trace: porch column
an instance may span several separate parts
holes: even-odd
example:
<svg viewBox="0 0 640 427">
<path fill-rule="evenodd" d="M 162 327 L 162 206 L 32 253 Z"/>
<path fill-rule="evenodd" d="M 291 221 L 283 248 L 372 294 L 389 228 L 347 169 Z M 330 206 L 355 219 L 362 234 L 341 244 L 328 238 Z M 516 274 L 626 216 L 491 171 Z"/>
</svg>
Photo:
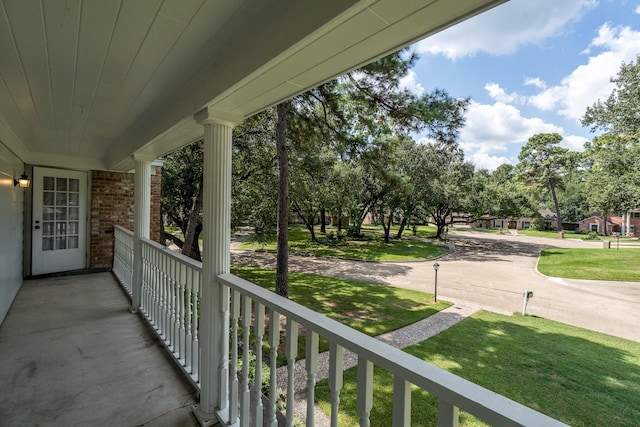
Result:
<svg viewBox="0 0 640 427">
<path fill-rule="evenodd" d="M 136 312 L 140 309 L 141 301 L 141 293 L 143 273 L 142 254 L 142 247 L 141 238 L 150 238 L 151 176 L 151 166 L 153 159 L 134 155 L 135 165 L 134 200 L 134 248 L 133 271 L 132 296 L 132 302 L 131 311 Z"/>
<path fill-rule="evenodd" d="M 215 414 L 224 423 L 228 418 L 228 372 L 229 290 L 218 282 L 217 275 L 230 272 L 230 225 L 232 129 L 243 118 L 226 112 L 214 111 L 206 108 L 194 116 L 195 120 L 204 127 L 203 232 L 201 319 L 199 337 L 201 350 L 200 383 L 201 387 L 200 402 L 195 412 L 202 424 L 206 425 L 215 420 Z"/>
<path fill-rule="evenodd" d="M 634 214 L 630 211 L 626 213 L 626 223 L 625 236 L 630 237 L 631 235 L 631 216 Z"/>
</svg>

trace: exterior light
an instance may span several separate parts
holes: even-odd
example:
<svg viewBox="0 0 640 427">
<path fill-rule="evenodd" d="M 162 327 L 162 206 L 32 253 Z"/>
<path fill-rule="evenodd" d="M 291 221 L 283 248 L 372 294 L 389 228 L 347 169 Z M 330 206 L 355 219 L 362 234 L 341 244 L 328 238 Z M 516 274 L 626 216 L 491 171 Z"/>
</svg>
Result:
<svg viewBox="0 0 640 427">
<path fill-rule="evenodd" d="M 28 188 L 30 184 L 30 180 L 28 176 L 27 175 L 23 173 L 20 177 L 21 178 L 15 179 L 14 177 L 14 187 L 19 185 L 22 188 Z"/>
<path fill-rule="evenodd" d="M 433 265 L 433 266 L 435 273 L 435 277 L 434 296 L 434 302 L 437 302 L 437 282 L 438 284 L 437 278 L 437 274 L 439 266 L 439 263 L 436 261 Z"/>
</svg>

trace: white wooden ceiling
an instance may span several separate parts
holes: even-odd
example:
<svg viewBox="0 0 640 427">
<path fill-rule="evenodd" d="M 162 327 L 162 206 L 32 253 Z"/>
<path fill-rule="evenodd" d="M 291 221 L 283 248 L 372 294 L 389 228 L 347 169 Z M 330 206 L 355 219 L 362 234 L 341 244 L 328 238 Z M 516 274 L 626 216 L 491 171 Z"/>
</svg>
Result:
<svg viewBox="0 0 640 427">
<path fill-rule="evenodd" d="M 205 106 L 246 117 L 280 101 L 503 2 L 499 0 L 329 0 L 316 1 L 274 0 L 0 0 L 0 141 L 29 164 L 90 169 L 127 169 L 131 167 L 131 155 L 161 156 L 198 137 L 203 131 L 193 120 L 193 114 Z"/>
</svg>

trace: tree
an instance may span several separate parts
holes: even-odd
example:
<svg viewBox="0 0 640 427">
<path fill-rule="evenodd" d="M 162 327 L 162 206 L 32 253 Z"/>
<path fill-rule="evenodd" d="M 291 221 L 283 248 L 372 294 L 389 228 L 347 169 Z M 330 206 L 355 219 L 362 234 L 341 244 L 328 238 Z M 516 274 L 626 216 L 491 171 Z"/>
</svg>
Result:
<svg viewBox="0 0 640 427">
<path fill-rule="evenodd" d="M 640 96 L 640 55 L 638 55 L 635 62 L 623 63 L 616 77 L 610 80 L 616 85 L 609 97 L 604 101 L 598 100 L 592 107 L 588 107 L 581 121 L 582 125 L 590 127 L 592 132 L 599 130 L 622 135 L 640 135 Z"/>
<path fill-rule="evenodd" d="M 640 197 L 640 146 L 635 138 L 611 133 L 605 133 L 586 145 L 586 149 L 584 153 L 588 173 L 585 186 L 589 206 L 594 210 L 605 215 L 610 211 L 619 212 L 625 212 L 637 208 Z"/>
<path fill-rule="evenodd" d="M 237 227 L 243 224 L 252 225 L 257 239 L 274 233 L 277 220 L 277 158 L 275 140 L 275 134 L 277 115 L 275 108 L 270 108 L 247 119 L 233 130 L 232 181 L 232 201 L 231 212 L 232 226 Z"/>
<path fill-rule="evenodd" d="M 181 230 L 186 243 L 173 234 L 167 236 L 180 248 L 182 253 L 194 259 L 201 260 L 198 241 L 202 228 L 201 208 L 202 204 L 203 147 L 202 141 L 197 141 L 165 157 L 163 168 L 163 176 L 161 188 L 163 214 L 167 216 L 172 223 L 177 225 Z"/>
<path fill-rule="evenodd" d="M 448 146 L 429 144 L 425 153 L 428 159 L 429 168 L 425 170 L 423 178 L 428 189 L 425 193 L 424 208 L 427 214 L 435 224 L 437 228 L 436 238 L 441 238 L 446 227 L 453 222 L 454 213 L 466 212 L 470 210 L 472 205 L 472 188 L 474 167 L 470 162 L 465 162 L 462 150 Z"/>
<path fill-rule="evenodd" d="M 557 231 L 562 231 L 562 215 L 559 204 L 556 190 L 563 187 L 563 174 L 573 158 L 568 149 L 559 146 L 562 138 L 558 133 L 543 133 L 532 136 L 522 148 L 519 157 L 520 176 L 523 181 L 534 186 L 539 186 L 546 189 L 550 192 L 554 205 L 557 221 Z"/>
</svg>

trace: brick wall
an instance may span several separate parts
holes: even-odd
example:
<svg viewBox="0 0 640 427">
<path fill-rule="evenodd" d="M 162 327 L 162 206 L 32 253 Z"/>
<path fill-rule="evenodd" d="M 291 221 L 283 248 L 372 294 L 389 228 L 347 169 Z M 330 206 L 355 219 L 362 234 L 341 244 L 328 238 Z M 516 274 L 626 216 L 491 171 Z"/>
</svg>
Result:
<svg viewBox="0 0 640 427">
<path fill-rule="evenodd" d="M 107 268 L 112 267 L 113 257 L 113 241 L 114 225 L 119 225 L 133 231 L 134 215 L 134 174 L 122 172 L 100 171 L 93 170 L 91 174 L 90 263 L 89 268 Z M 151 240 L 160 241 L 160 194 L 161 168 L 157 166 L 151 180 Z"/>
</svg>

